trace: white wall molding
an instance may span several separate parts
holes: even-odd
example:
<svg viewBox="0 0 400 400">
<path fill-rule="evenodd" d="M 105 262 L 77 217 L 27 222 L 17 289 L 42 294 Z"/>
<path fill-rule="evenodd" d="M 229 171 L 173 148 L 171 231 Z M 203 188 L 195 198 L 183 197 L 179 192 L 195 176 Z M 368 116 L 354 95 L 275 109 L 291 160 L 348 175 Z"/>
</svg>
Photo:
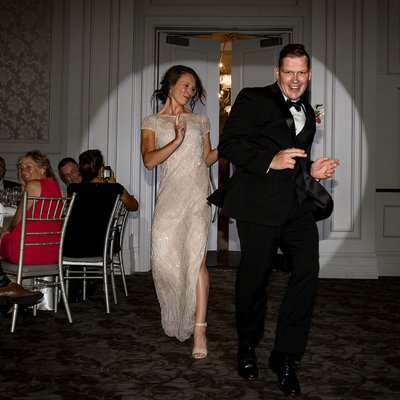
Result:
<svg viewBox="0 0 400 400">
<path fill-rule="evenodd" d="M 17 179 L 15 160 L 23 153 L 37 148 L 47 154 L 53 166 L 57 164 L 59 155 L 62 148 L 62 135 L 64 119 L 63 109 L 64 105 L 63 92 L 64 87 L 63 84 L 65 75 L 64 55 L 64 51 L 65 5 L 63 0 L 52 3 L 51 18 L 50 70 L 45 72 L 50 75 L 49 99 L 48 97 L 49 110 L 48 132 L 43 134 L 43 139 L 37 140 L 32 139 L 22 140 L 1 140 L 0 144 L 1 148 L 1 154 L 7 161 L 7 177 L 13 180 Z M 43 2 L 43 7 L 47 4 Z M 37 117 L 32 114 L 32 118 Z"/>
<path fill-rule="evenodd" d="M 326 114 L 321 138 L 315 146 L 316 155 L 329 154 L 340 159 L 341 163 L 331 187 L 335 203 L 334 215 L 321 225 L 321 276 L 376 278 L 380 272 L 375 251 L 375 169 L 376 111 L 376 68 L 377 0 L 301 0 L 277 6 L 263 6 L 264 14 L 254 12 L 257 8 L 237 6 L 228 8 L 224 15 L 207 10 L 198 13 L 202 3 L 193 1 L 187 6 L 166 6 L 154 1 L 109 0 L 101 2 L 70 0 L 69 39 L 68 86 L 69 94 L 67 128 L 68 135 L 67 151 L 72 154 L 88 147 L 95 146 L 106 150 L 106 158 L 116 165 L 118 177 L 140 200 L 140 212 L 130 217 L 128 234 L 125 239 L 129 252 L 124 251 L 124 255 L 136 272 L 150 270 L 151 222 L 154 203 L 153 173 L 143 167 L 140 152 L 140 125 L 142 118 L 153 112 L 150 100 L 152 92 L 158 84 L 155 80 L 156 31 L 160 28 L 186 32 L 196 31 L 239 30 L 245 31 L 264 30 L 268 27 L 293 27 L 294 41 L 303 41 L 313 56 L 313 74 L 312 103 L 324 103 Z"/>
<path fill-rule="evenodd" d="M 379 275 L 377 267 L 377 260 L 375 252 L 369 253 L 365 252 L 359 253 L 338 253 L 320 252 L 320 269 L 319 278 L 340 278 L 345 279 L 349 278 L 356 279 L 377 279 Z"/>
<path fill-rule="evenodd" d="M 400 4 L 398 0 L 252 0 L 246 5 L 241 1 L 225 2 L 207 7 L 199 0 L 190 0 L 183 5 L 177 0 L 103 0 L 61 0 L 53 3 L 50 111 L 50 135 L 48 140 L 40 142 L 40 148 L 49 154 L 53 167 L 65 155 L 76 157 L 82 151 L 96 146 L 102 150 L 108 162 L 114 166 L 118 180 L 140 200 L 140 212 L 130 215 L 125 237 L 124 252 L 127 271 L 148 271 L 150 267 L 150 230 L 154 202 L 153 173 L 143 167 L 140 151 L 140 124 L 143 117 L 152 113 L 150 97 L 156 84 L 155 79 L 156 30 L 161 28 L 187 32 L 205 29 L 209 31 L 265 31 L 266 27 L 293 27 L 293 41 L 303 41 L 313 57 L 312 104 L 323 103 L 327 114 L 314 145 L 314 155 L 330 154 L 340 159 L 341 163 L 332 182 L 326 183 L 336 201 L 333 217 L 320 224 L 321 276 L 363 278 L 389 274 L 400 275 L 400 239 L 397 234 L 399 193 L 375 193 L 375 188 L 398 189 L 400 180 L 400 23 Z M 8 177 L 15 175 L 12 164 L 18 155 L 39 145 L 34 141 L 3 142 L 2 151 L 9 165 Z"/>
<path fill-rule="evenodd" d="M 145 40 L 138 44 L 139 48 L 143 53 L 141 97 L 136 99 L 134 106 L 141 118 L 136 118 L 134 130 L 140 130 L 140 120 L 154 112 L 149 101 L 154 90 L 159 85 L 156 81 L 155 57 L 156 53 L 156 34 L 157 30 L 190 32 L 197 31 L 217 31 L 223 29 L 238 31 L 254 30 L 285 26 L 292 28 L 295 40 L 300 40 L 303 22 L 303 18 L 298 16 L 277 18 L 273 17 L 257 17 L 247 18 L 234 16 L 230 17 L 224 17 L 204 18 L 198 15 L 194 17 L 158 16 L 152 16 L 144 18 L 144 26 L 137 19 L 141 20 L 140 14 L 136 14 L 137 25 L 143 28 Z M 141 163 L 141 174 L 140 187 L 141 201 L 139 235 L 139 265 L 142 270 L 150 269 L 151 235 L 151 223 L 155 200 L 154 185 L 154 176 L 152 171 L 147 171 Z"/>
<path fill-rule="evenodd" d="M 400 276 L 400 251 L 392 252 L 382 252 L 378 251 L 377 256 L 379 268 L 379 276 Z"/>
<path fill-rule="evenodd" d="M 246 6 L 255 6 L 259 7 L 266 6 L 293 7 L 298 6 L 299 0 L 246 0 Z M 191 6 L 199 6 L 199 0 L 186 0 L 183 5 L 182 0 L 150 0 L 151 5 L 174 6 L 186 7 Z M 243 0 L 219 0 L 217 6 L 227 8 L 234 6 L 243 6 Z M 201 2 L 201 6 L 215 6 L 216 4 L 215 0 L 204 0 Z"/>
<path fill-rule="evenodd" d="M 380 276 L 400 276 L 400 191 L 400 159 L 399 155 L 400 149 L 400 34 L 399 20 L 400 16 L 400 3 L 396 0 L 382 0 L 379 5 L 377 21 L 378 25 L 377 46 L 377 69 L 376 124 L 378 133 L 376 137 L 376 177 L 375 184 L 378 191 L 375 196 L 376 200 L 376 222 L 375 227 L 377 256 Z"/>
<path fill-rule="evenodd" d="M 88 148 L 100 148 L 105 158 L 105 162 L 111 165 L 119 182 L 142 203 L 140 192 L 140 132 L 133 129 L 135 120 L 134 97 L 140 97 L 140 74 L 135 73 L 134 54 L 138 47 L 134 41 L 139 35 L 134 22 L 134 2 L 127 0 L 110 0 L 99 2 L 88 0 L 71 0 L 69 4 L 68 81 L 68 93 L 66 131 L 68 139 L 63 154 L 75 157 Z M 139 253 L 138 249 L 140 245 L 138 236 L 140 212 L 129 214 L 124 240 L 124 259 L 127 272 L 132 272 L 131 267 L 138 266 L 140 271 Z"/>
<path fill-rule="evenodd" d="M 388 0 L 387 15 L 388 21 L 387 28 L 388 62 L 387 60 L 388 68 L 388 73 L 399 74 L 400 72 L 400 23 L 399 25 L 400 17 L 400 2 L 397 0 Z"/>
<path fill-rule="evenodd" d="M 376 195 L 376 246 L 379 269 L 379 274 L 385 276 L 385 275 L 400 276 L 400 197 L 400 193 L 392 192 L 378 192 Z"/>
</svg>

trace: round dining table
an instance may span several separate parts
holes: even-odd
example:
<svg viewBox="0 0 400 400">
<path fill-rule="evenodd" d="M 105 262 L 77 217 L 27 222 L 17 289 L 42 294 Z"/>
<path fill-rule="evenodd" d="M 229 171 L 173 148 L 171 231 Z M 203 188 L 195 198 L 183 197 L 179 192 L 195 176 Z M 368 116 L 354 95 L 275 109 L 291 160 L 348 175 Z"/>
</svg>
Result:
<svg viewBox="0 0 400 400">
<path fill-rule="evenodd" d="M 14 215 L 16 211 L 16 208 L 12 207 L 6 207 L 1 210 L 2 211 L 7 211 L 5 212 L 1 212 L 0 215 L 0 232 L 1 232 L 3 228 L 8 226 Z"/>
</svg>

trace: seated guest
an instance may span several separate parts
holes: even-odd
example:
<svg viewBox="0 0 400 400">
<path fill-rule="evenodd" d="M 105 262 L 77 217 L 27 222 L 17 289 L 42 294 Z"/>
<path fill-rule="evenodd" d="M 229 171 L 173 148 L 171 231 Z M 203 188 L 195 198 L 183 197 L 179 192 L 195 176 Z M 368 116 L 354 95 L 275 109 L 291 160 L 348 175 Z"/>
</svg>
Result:
<svg viewBox="0 0 400 400">
<path fill-rule="evenodd" d="M 75 160 L 75 159 L 70 157 L 66 157 L 61 160 L 58 165 L 58 172 L 61 179 L 63 183 L 67 186 L 72 183 L 80 183 L 82 179 L 79 170 L 79 164 Z"/>
<path fill-rule="evenodd" d="M 3 157 L 0 157 L 0 190 L 4 190 L 10 188 L 20 188 L 21 185 L 18 183 L 4 179 L 6 171 L 6 165 L 5 161 Z"/>
<path fill-rule="evenodd" d="M 77 193 L 73 209 L 72 209 L 66 233 L 64 244 L 64 255 L 68 257 L 84 257 L 99 256 L 103 254 L 104 238 L 108 223 L 115 201 L 116 195 L 119 194 L 123 202 L 129 211 L 136 211 L 139 206 L 138 202 L 121 184 L 117 183 L 113 171 L 110 171 L 110 178 L 104 176 L 104 161 L 102 153 L 98 150 L 88 150 L 79 155 L 79 168 L 82 179 L 82 183 L 71 183 L 67 188 L 68 194 Z"/>
<path fill-rule="evenodd" d="M 21 185 L 22 191 L 27 191 L 29 196 L 44 197 L 61 197 L 61 192 L 47 156 L 38 150 L 34 150 L 26 153 L 17 159 L 17 167 Z M 18 263 L 21 228 L 22 210 L 22 203 L 21 201 L 9 225 L 1 234 L 0 243 L 0 259 L 4 259 L 14 264 Z M 58 261 L 58 246 L 49 245 L 48 248 L 31 246 L 26 247 L 24 254 L 24 261 L 26 265 L 45 264 L 50 264 Z M 27 228 L 27 232 L 34 231 L 37 227 L 34 223 L 30 223 Z M 59 227 L 60 221 L 48 223 L 50 227 L 54 225 L 56 231 Z M 28 216 L 32 215 L 31 205 L 28 204 Z M 49 235 L 44 235 L 44 240 L 49 241 Z M 29 243 L 29 236 L 25 239 Z"/>
</svg>

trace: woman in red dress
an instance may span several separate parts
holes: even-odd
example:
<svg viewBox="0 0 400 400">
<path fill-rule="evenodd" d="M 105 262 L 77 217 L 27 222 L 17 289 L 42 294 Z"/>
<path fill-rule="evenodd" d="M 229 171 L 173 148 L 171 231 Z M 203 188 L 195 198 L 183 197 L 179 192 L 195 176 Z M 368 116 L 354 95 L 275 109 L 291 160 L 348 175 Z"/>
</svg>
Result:
<svg viewBox="0 0 400 400">
<path fill-rule="evenodd" d="M 27 191 L 29 196 L 44 197 L 61 197 L 61 191 L 47 156 L 38 150 L 34 150 L 26 153 L 19 157 L 17 164 L 19 177 L 22 187 L 22 191 Z M 4 259 L 12 263 L 18 263 L 21 228 L 22 208 L 22 202 L 20 202 L 15 214 L 9 225 L 1 235 L 0 244 L 0 259 Z M 27 265 L 44 264 L 50 264 L 58 261 L 58 246 L 49 245 L 47 250 L 42 247 L 29 246 L 25 248 L 24 257 L 24 263 Z M 35 231 L 35 223 L 29 223 L 27 230 Z M 28 204 L 28 216 L 32 215 L 32 204 Z M 55 230 L 59 227 L 60 221 L 55 222 L 48 222 L 49 225 L 58 224 Z M 29 242 L 29 236 L 25 240 Z M 48 241 L 48 234 L 46 240 Z"/>
</svg>

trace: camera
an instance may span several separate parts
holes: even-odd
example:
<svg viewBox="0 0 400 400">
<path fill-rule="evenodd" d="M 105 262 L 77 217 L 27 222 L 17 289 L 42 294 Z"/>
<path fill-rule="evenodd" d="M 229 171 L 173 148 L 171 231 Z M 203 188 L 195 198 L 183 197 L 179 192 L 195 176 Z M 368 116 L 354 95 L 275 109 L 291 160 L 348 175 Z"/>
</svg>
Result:
<svg viewBox="0 0 400 400">
<path fill-rule="evenodd" d="M 109 166 L 105 166 L 103 172 L 103 180 L 107 180 L 111 178 L 111 167 Z"/>
</svg>

